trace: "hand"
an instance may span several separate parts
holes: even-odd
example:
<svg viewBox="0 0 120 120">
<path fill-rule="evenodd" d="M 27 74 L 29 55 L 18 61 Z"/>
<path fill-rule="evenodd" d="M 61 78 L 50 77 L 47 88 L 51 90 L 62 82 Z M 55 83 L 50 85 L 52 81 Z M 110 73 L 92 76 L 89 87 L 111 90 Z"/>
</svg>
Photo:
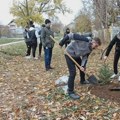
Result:
<svg viewBox="0 0 120 120">
<path fill-rule="evenodd" d="M 85 68 L 81 66 L 80 69 L 82 72 L 85 72 Z"/>
<path fill-rule="evenodd" d="M 104 61 L 106 61 L 108 57 L 106 56 L 104 56 L 103 60 L 104 58 Z"/>
</svg>

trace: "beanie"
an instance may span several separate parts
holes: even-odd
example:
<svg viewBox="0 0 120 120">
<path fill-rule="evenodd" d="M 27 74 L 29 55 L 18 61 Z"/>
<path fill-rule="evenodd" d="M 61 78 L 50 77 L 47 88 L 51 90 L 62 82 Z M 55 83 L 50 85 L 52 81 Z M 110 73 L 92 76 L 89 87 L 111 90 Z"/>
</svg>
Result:
<svg viewBox="0 0 120 120">
<path fill-rule="evenodd" d="M 45 22 L 45 24 L 51 23 L 52 22 L 48 19 L 46 19 Z"/>
</svg>

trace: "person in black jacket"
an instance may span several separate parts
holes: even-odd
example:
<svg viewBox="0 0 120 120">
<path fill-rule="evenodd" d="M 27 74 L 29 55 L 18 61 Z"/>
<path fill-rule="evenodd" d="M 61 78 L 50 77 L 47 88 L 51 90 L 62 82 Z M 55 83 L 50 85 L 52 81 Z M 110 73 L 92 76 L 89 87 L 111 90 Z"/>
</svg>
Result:
<svg viewBox="0 0 120 120">
<path fill-rule="evenodd" d="M 38 59 L 36 57 L 36 53 L 37 43 L 37 39 L 39 35 L 38 34 L 37 30 L 35 30 L 35 26 L 34 25 L 30 25 L 29 31 L 28 32 L 29 40 L 31 44 L 32 52 L 32 56 L 34 59 Z"/>
<path fill-rule="evenodd" d="M 41 30 L 40 31 L 38 33 L 40 36 L 40 40 L 39 44 L 38 48 L 39 46 L 38 51 L 38 58 L 41 58 L 42 49 L 42 45 L 41 34 Z M 41 27 L 41 29 L 43 28 L 45 27 L 45 24 L 42 24 Z"/>
<path fill-rule="evenodd" d="M 64 37 L 68 34 L 70 33 L 70 29 L 68 28 L 66 28 L 66 30 L 63 37 Z M 67 46 L 71 41 L 69 40 L 65 42 L 65 49 Z"/>
<path fill-rule="evenodd" d="M 28 34 L 29 28 L 29 26 L 26 26 L 24 32 L 23 31 L 23 36 L 25 40 L 26 46 L 27 46 L 26 57 L 30 56 L 31 50 L 31 46 Z"/>
<path fill-rule="evenodd" d="M 116 45 L 115 48 L 114 61 L 113 63 L 114 73 L 111 77 L 111 79 L 112 79 L 118 76 L 119 75 L 118 70 L 118 63 L 120 56 L 120 32 L 116 35 L 115 36 L 109 44 L 105 54 L 104 59 L 105 61 L 108 57 L 110 52 L 114 45 Z M 120 76 L 118 80 L 120 81 Z"/>
</svg>

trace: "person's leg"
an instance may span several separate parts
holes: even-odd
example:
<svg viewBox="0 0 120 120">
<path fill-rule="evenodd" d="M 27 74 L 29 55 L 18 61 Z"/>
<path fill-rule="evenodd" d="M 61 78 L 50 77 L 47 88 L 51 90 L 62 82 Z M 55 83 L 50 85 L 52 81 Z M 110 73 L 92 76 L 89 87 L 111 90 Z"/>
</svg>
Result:
<svg viewBox="0 0 120 120">
<path fill-rule="evenodd" d="M 31 51 L 31 47 L 30 42 L 26 42 L 27 47 L 27 51 L 26 54 L 27 52 L 26 56 L 30 56 Z"/>
<path fill-rule="evenodd" d="M 42 42 L 40 42 L 39 47 L 39 57 L 41 57 L 42 49 Z"/>
<path fill-rule="evenodd" d="M 79 96 L 78 95 L 74 93 L 74 82 L 76 74 L 76 68 L 74 62 L 66 55 L 65 54 L 66 61 L 68 68 L 69 72 L 68 85 L 68 92 L 69 96 L 73 99 L 78 99 L 81 97 Z"/>
<path fill-rule="evenodd" d="M 34 59 L 36 54 L 37 43 L 33 43 L 32 46 L 32 53 Z"/>
<path fill-rule="evenodd" d="M 45 66 L 46 70 L 49 70 L 49 63 L 50 65 L 49 60 L 49 48 L 44 48 L 44 54 Z"/>
<path fill-rule="evenodd" d="M 80 72 L 80 82 L 82 85 L 85 81 L 85 73 L 83 71 L 79 70 Z M 81 58 L 80 57 L 76 59 L 75 59 L 77 63 L 81 66 Z M 78 69 L 79 69 L 79 68 L 78 67 Z"/>
<path fill-rule="evenodd" d="M 65 54 L 66 62 L 68 67 L 69 73 L 68 86 L 68 92 L 74 92 L 74 81 L 76 74 L 76 68 L 74 62 L 66 55 Z"/>
<path fill-rule="evenodd" d="M 54 49 L 50 48 L 49 49 L 49 67 L 52 68 L 51 65 L 52 54 L 52 50 Z"/>
<path fill-rule="evenodd" d="M 120 55 L 120 53 L 116 51 L 114 57 L 114 63 L 113 66 L 115 75 L 116 74 L 118 74 L 118 62 Z"/>
</svg>

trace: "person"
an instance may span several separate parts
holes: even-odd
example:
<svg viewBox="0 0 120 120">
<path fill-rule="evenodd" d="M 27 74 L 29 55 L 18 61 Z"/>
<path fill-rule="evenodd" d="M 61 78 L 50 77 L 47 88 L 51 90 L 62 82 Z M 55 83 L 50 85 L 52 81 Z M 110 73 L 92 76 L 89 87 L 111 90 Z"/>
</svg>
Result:
<svg viewBox="0 0 120 120">
<path fill-rule="evenodd" d="M 54 45 L 54 41 L 50 38 L 50 34 L 53 38 L 54 36 L 54 34 L 50 27 L 51 25 L 51 21 L 48 19 L 46 19 L 45 22 L 45 27 L 42 28 L 41 32 L 41 36 L 42 44 L 44 48 L 45 63 L 46 72 L 47 71 L 54 68 L 51 67 L 51 65 L 52 53 Z"/>
<path fill-rule="evenodd" d="M 39 43 L 38 46 L 39 44 L 38 49 L 38 58 L 41 58 L 42 49 L 42 45 L 41 34 L 41 30 L 37 33 L 40 35 Z M 45 26 L 45 24 L 42 24 L 41 26 L 42 28 L 40 29 L 44 28 Z"/>
<path fill-rule="evenodd" d="M 23 36 L 25 40 L 26 46 L 27 46 L 26 57 L 29 57 L 31 52 L 31 47 L 29 38 L 28 34 L 29 28 L 29 26 L 26 26 L 24 32 L 23 31 Z"/>
<path fill-rule="evenodd" d="M 35 26 L 32 24 L 31 24 L 28 32 L 29 40 L 31 45 L 32 51 L 32 55 L 33 59 L 37 59 L 36 56 L 37 40 L 37 39 L 39 36 L 37 30 L 35 30 Z"/>
<path fill-rule="evenodd" d="M 66 28 L 66 30 L 64 34 L 64 37 L 68 34 L 70 33 L 70 28 Z M 67 46 L 71 41 L 69 40 L 65 42 L 65 49 Z"/>
<path fill-rule="evenodd" d="M 115 48 L 114 59 L 113 65 L 114 73 L 110 78 L 112 79 L 118 76 L 119 76 L 118 81 L 120 81 L 120 77 L 118 71 L 118 63 L 120 56 L 120 32 L 116 34 L 109 44 L 105 53 L 104 60 L 106 61 L 111 51 L 111 50 L 115 44 Z"/>
<path fill-rule="evenodd" d="M 101 41 L 100 39 L 96 37 L 95 39 L 94 37 L 92 41 L 91 41 L 83 35 L 78 34 L 74 33 L 71 33 L 67 35 L 59 42 L 60 47 L 61 46 L 62 47 L 65 43 L 67 40 L 71 40 L 72 39 L 71 43 L 66 47 L 66 52 L 70 54 L 69 55 L 81 66 L 81 69 L 79 69 L 80 73 L 80 83 L 83 84 L 87 84 L 90 83 L 86 80 L 85 79 L 85 75 L 86 65 L 88 58 L 89 55 L 92 51 L 94 49 L 101 45 Z M 74 82 L 76 74 L 76 67 L 75 63 L 71 60 L 67 54 L 65 54 L 65 57 L 67 64 L 69 72 L 68 87 L 68 94 L 71 98 L 75 99 L 79 99 L 80 98 L 79 95 L 77 95 L 74 91 Z"/>
</svg>

